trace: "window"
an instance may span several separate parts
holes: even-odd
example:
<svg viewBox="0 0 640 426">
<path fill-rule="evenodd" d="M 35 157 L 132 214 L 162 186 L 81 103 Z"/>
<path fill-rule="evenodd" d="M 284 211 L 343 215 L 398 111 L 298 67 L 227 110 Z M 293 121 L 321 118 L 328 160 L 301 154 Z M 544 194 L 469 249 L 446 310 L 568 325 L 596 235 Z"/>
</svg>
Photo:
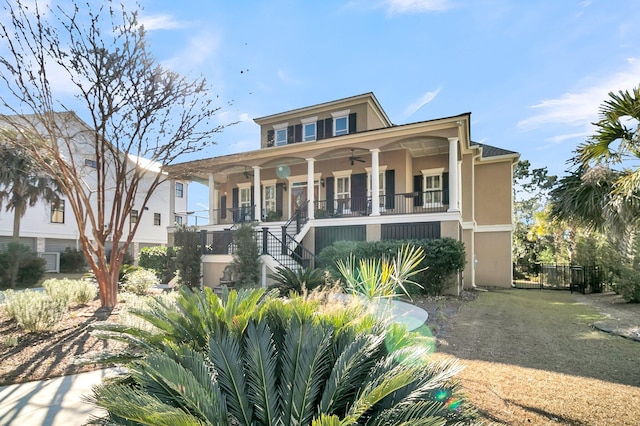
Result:
<svg viewBox="0 0 640 426">
<path fill-rule="evenodd" d="M 179 182 L 176 182 L 175 185 L 175 196 L 178 198 L 183 198 L 184 192 L 184 187 L 183 183 Z"/>
<path fill-rule="evenodd" d="M 349 133 L 349 116 L 350 110 L 343 110 L 345 111 L 340 111 L 332 113 L 333 121 L 333 136 L 345 135 Z"/>
<path fill-rule="evenodd" d="M 304 129 L 303 140 L 306 141 L 311 141 L 316 140 L 316 122 L 312 123 L 304 124 Z"/>
<path fill-rule="evenodd" d="M 344 177 L 337 177 L 335 180 L 336 187 L 335 196 L 337 205 L 336 207 L 338 212 L 343 213 L 350 213 L 350 176 L 346 176 Z"/>
<path fill-rule="evenodd" d="M 385 180 L 385 172 L 384 170 L 379 173 L 379 190 L 378 194 L 379 196 L 379 200 L 381 203 L 384 199 L 386 183 Z M 373 175 L 370 170 L 367 170 L 368 174 L 367 185 L 367 196 L 372 198 L 373 178 L 372 180 Z"/>
<path fill-rule="evenodd" d="M 174 223 L 177 225 L 182 225 L 183 223 L 183 217 L 179 215 L 175 215 L 174 219 Z"/>
<path fill-rule="evenodd" d="M 334 136 L 345 135 L 348 133 L 348 117 L 344 116 L 346 117 L 340 117 L 335 119 L 334 122 Z"/>
<path fill-rule="evenodd" d="M 130 215 L 130 223 L 134 224 L 138 222 L 138 210 L 131 210 Z"/>
<path fill-rule="evenodd" d="M 65 200 L 59 200 L 58 202 L 51 205 L 51 217 L 50 219 L 51 223 L 65 223 Z"/>
<path fill-rule="evenodd" d="M 161 214 L 159 213 L 154 213 L 154 225 L 159 226 L 161 225 Z"/>
<path fill-rule="evenodd" d="M 270 185 L 264 185 L 264 200 L 265 214 L 276 211 L 276 187 L 274 183 Z"/>
<path fill-rule="evenodd" d="M 243 220 L 251 220 L 251 186 L 239 188 L 239 205 L 241 212 Z"/>
<path fill-rule="evenodd" d="M 95 160 L 91 159 L 85 159 L 84 163 L 86 167 L 87 166 L 93 168 L 97 168 L 97 163 Z"/>
<path fill-rule="evenodd" d="M 288 123 L 281 123 L 273 126 L 275 134 L 275 145 L 278 146 L 286 145 L 288 140 Z"/>
<path fill-rule="evenodd" d="M 442 202 L 442 169 L 433 169 L 431 170 L 422 170 L 423 176 L 424 205 L 426 207 L 436 205 L 440 205 Z"/>
</svg>

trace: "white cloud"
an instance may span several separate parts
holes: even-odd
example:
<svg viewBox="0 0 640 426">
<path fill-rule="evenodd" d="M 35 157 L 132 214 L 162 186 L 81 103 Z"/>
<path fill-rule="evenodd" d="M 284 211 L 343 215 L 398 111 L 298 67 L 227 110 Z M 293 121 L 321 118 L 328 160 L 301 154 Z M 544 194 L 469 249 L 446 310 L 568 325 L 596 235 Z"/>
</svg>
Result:
<svg viewBox="0 0 640 426">
<path fill-rule="evenodd" d="M 185 70 L 190 73 L 201 64 L 209 59 L 220 47 L 220 36 L 204 31 L 191 38 L 186 44 L 179 55 L 162 62 L 167 68 L 175 70 Z"/>
<path fill-rule="evenodd" d="M 397 14 L 434 12 L 446 10 L 452 7 L 451 0 L 384 0 L 380 6 L 386 8 L 388 14 L 391 15 Z"/>
<path fill-rule="evenodd" d="M 439 88 L 432 92 L 427 92 L 421 97 L 417 100 L 409 105 L 404 112 L 405 117 L 409 117 L 415 113 L 421 108 L 425 105 L 433 100 L 440 92 L 441 88 Z"/>
<path fill-rule="evenodd" d="M 627 62 L 627 69 L 599 79 L 597 83 L 573 92 L 566 93 L 557 98 L 543 100 L 531 106 L 536 112 L 531 116 L 518 122 L 518 127 L 524 130 L 530 130 L 553 124 L 580 126 L 586 126 L 597 120 L 600 105 L 608 98 L 608 93 L 623 90 L 630 90 L 638 85 L 640 72 L 640 60 L 631 57 Z"/>
<path fill-rule="evenodd" d="M 302 83 L 298 80 L 290 76 L 282 70 L 278 70 L 278 76 L 281 81 L 287 84 L 294 85 L 298 85 Z"/>
<path fill-rule="evenodd" d="M 549 141 L 557 144 L 563 142 L 567 140 L 576 139 L 584 139 L 593 134 L 593 132 L 589 130 L 585 131 L 558 135 L 547 139 L 545 139 Z"/>
<path fill-rule="evenodd" d="M 161 30 L 184 28 L 186 25 L 186 23 L 174 20 L 172 16 L 168 14 L 159 14 L 155 15 L 142 16 L 139 20 L 140 24 L 143 25 L 146 31 Z"/>
</svg>

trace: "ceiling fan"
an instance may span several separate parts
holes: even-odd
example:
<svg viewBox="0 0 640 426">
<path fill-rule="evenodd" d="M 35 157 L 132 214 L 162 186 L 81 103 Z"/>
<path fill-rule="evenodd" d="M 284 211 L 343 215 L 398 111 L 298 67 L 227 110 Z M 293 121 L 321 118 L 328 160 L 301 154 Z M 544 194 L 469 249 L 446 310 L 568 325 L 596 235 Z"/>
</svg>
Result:
<svg viewBox="0 0 640 426">
<path fill-rule="evenodd" d="M 352 156 L 348 157 L 352 167 L 354 164 L 354 162 L 367 162 L 362 157 L 356 156 L 354 155 L 354 151 L 355 150 L 351 149 L 351 155 Z"/>
</svg>

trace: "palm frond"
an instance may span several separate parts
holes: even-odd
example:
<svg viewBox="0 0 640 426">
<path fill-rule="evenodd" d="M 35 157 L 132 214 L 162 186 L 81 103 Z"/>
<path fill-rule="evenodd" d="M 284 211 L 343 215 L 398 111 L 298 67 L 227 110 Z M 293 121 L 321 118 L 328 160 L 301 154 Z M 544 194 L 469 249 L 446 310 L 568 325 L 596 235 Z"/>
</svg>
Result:
<svg viewBox="0 0 640 426">
<path fill-rule="evenodd" d="M 284 348 L 281 354 L 282 368 L 282 380 L 280 384 L 280 392 L 282 396 L 284 424 L 308 424 L 315 413 L 316 405 L 330 367 L 330 360 L 331 330 L 320 327 L 315 327 L 309 322 L 303 323 L 295 316 L 291 322 L 284 340 Z"/>
<path fill-rule="evenodd" d="M 253 410 L 247 394 L 247 389 L 246 376 L 244 372 L 242 363 L 243 355 L 241 337 L 239 334 L 223 331 L 211 337 L 210 343 L 209 356 L 210 361 L 217 373 L 218 382 L 226 399 L 229 413 L 236 417 L 243 424 L 250 425 L 253 414 Z"/>
<path fill-rule="evenodd" d="M 265 322 L 257 323 L 252 321 L 247 325 L 245 343 L 245 360 L 249 400 L 253 406 L 256 419 L 260 424 L 269 425 L 275 425 L 279 423 L 278 405 L 280 400 L 276 384 L 277 360 L 275 345 L 272 339 L 271 333 Z"/>
</svg>

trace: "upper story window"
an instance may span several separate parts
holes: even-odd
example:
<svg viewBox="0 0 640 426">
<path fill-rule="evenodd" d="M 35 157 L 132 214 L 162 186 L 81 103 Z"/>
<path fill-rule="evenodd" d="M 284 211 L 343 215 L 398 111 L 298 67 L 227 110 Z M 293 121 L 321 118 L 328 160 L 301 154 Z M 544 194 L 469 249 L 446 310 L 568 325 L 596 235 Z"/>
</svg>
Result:
<svg viewBox="0 0 640 426">
<path fill-rule="evenodd" d="M 159 213 L 154 213 L 154 225 L 156 226 L 160 226 L 161 224 L 161 214 Z"/>
<path fill-rule="evenodd" d="M 174 223 L 177 225 L 182 225 L 183 223 L 183 217 L 179 215 L 175 215 L 174 218 Z"/>
<path fill-rule="evenodd" d="M 93 168 L 97 168 L 97 164 L 96 160 L 90 159 L 89 160 L 88 158 L 84 160 L 85 167 L 86 166 Z"/>
<path fill-rule="evenodd" d="M 65 223 L 65 200 L 59 200 L 58 202 L 51 205 L 51 215 L 50 219 L 51 223 Z"/>
<path fill-rule="evenodd" d="M 132 223 L 133 224 L 138 222 L 138 210 L 131 210 L 130 215 L 130 223 Z"/>
<path fill-rule="evenodd" d="M 314 117 L 309 117 L 301 120 L 303 130 L 302 141 L 313 141 L 318 139 L 317 134 L 317 123 L 318 117 L 316 116 Z"/>
<path fill-rule="evenodd" d="M 183 183 L 177 182 L 176 181 L 175 188 L 175 194 L 176 198 L 183 198 L 184 194 L 184 187 Z"/>
<path fill-rule="evenodd" d="M 288 136 L 288 123 L 280 123 L 282 124 L 275 125 L 273 126 L 275 133 L 275 146 L 280 146 L 285 145 L 287 144 Z"/>
<path fill-rule="evenodd" d="M 424 201 L 425 207 L 429 207 L 431 205 L 442 205 L 442 180 L 443 169 L 439 168 L 440 169 L 432 169 L 422 170 L 423 178 L 423 183 Z"/>
<path fill-rule="evenodd" d="M 345 135 L 349 133 L 349 116 L 350 110 L 341 111 L 332 113 L 333 121 L 333 136 Z"/>
</svg>

